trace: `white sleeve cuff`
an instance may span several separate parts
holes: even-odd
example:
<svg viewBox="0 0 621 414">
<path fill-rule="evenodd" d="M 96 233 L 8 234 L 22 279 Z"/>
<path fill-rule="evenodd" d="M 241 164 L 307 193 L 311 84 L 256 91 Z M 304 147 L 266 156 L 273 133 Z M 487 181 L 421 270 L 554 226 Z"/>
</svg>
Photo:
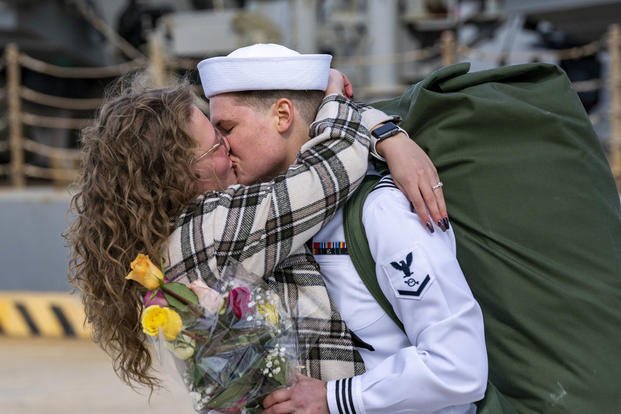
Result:
<svg viewBox="0 0 621 414">
<path fill-rule="evenodd" d="M 356 376 L 357 377 L 345 378 L 327 382 L 327 400 L 330 414 L 366 414 L 362 403 L 360 377 Z"/>
</svg>

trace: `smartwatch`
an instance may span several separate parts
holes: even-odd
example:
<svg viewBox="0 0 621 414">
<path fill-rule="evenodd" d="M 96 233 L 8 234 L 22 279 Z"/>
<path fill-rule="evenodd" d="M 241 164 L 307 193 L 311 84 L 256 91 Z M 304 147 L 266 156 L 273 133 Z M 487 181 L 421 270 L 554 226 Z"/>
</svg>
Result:
<svg viewBox="0 0 621 414">
<path fill-rule="evenodd" d="M 406 132 L 396 124 L 392 122 L 387 122 L 374 129 L 371 133 L 378 141 L 380 141 L 393 136 L 401 132 Z"/>
</svg>

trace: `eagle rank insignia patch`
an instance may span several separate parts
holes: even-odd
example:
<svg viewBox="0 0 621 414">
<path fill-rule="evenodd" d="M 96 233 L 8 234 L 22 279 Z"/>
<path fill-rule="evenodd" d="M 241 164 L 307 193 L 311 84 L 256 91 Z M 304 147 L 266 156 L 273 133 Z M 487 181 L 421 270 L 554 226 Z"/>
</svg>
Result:
<svg viewBox="0 0 621 414">
<path fill-rule="evenodd" d="M 388 278 L 396 296 L 400 298 L 407 299 L 420 300 L 424 295 L 434 280 L 433 272 L 428 262 L 422 253 L 418 254 L 414 251 L 407 251 L 382 265 L 383 271 Z"/>
</svg>

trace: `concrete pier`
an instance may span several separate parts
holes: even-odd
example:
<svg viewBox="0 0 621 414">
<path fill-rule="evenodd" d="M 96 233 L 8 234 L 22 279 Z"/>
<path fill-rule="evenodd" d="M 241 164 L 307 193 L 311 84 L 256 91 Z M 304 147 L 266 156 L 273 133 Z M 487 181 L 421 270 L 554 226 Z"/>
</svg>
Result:
<svg viewBox="0 0 621 414">
<path fill-rule="evenodd" d="M 156 392 L 149 400 L 149 393 L 145 389 L 134 391 L 126 385 L 114 374 L 110 359 L 95 344 L 84 340 L 50 339 L 46 338 L 34 339 L 7 338 L 0 335 L 0 414 L 30 414 L 35 413 L 58 414 L 188 414 L 194 413 L 190 399 L 180 381 L 170 379 L 165 382 L 166 389 Z"/>
</svg>

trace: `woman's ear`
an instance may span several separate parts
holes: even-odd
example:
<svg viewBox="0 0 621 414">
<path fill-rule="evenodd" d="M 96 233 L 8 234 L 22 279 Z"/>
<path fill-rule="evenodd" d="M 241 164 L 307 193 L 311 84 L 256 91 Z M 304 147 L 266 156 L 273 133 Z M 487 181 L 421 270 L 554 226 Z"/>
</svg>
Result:
<svg viewBox="0 0 621 414">
<path fill-rule="evenodd" d="M 284 133 L 288 131 L 293 124 L 294 118 L 294 113 L 295 109 L 292 101 L 286 98 L 281 98 L 277 100 L 274 106 L 274 113 L 276 121 L 276 127 L 279 133 Z"/>
</svg>

